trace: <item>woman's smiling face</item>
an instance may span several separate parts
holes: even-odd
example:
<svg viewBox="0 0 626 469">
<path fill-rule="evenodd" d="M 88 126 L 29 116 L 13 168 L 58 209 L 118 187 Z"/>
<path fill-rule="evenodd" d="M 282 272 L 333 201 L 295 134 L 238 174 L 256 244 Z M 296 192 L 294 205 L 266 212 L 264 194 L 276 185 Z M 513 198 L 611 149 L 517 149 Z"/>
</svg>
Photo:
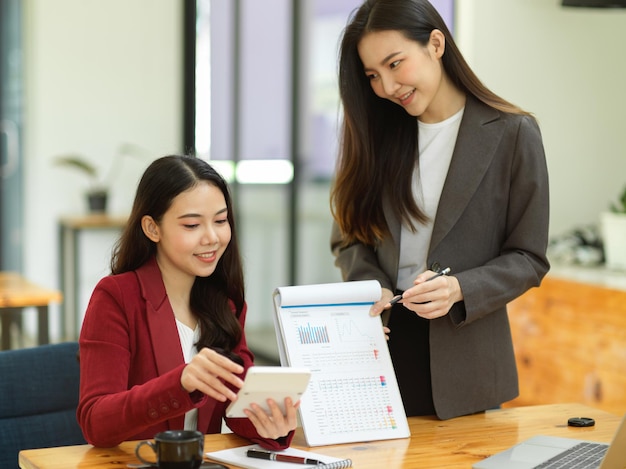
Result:
<svg viewBox="0 0 626 469">
<path fill-rule="evenodd" d="M 434 30 L 427 45 L 423 46 L 419 43 L 404 36 L 401 32 L 393 30 L 386 30 L 367 33 L 358 44 L 358 52 L 364 67 L 364 72 L 369 79 L 374 93 L 381 98 L 387 99 L 401 106 L 411 115 L 429 123 L 429 114 L 435 110 L 441 97 L 439 96 L 443 77 L 443 69 L 440 58 L 443 54 L 444 45 L 443 36 L 438 30 Z"/>
<path fill-rule="evenodd" d="M 158 224 L 154 224 L 157 234 L 154 240 L 157 244 L 157 260 L 161 269 L 195 278 L 209 276 L 214 272 L 219 261 L 231 240 L 231 230 L 225 197 L 219 188 L 202 180 L 196 186 L 176 196 Z"/>
</svg>

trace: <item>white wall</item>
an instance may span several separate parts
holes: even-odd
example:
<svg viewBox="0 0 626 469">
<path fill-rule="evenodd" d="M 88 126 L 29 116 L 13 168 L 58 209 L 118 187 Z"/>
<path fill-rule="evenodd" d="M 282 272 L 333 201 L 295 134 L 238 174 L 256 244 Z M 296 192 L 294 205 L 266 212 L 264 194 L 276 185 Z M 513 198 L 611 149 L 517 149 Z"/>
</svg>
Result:
<svg viewBox="0 0 626 469">
<path fill-rule="evenodd" d="M 626 10 L 606 9 L 564 8 L 559 0 L 457 0 L 458 16 L 457 24 L 460 46 L 477 74 L 492 90 L 535 114 L 541 126 L 548 163 L 551 188 L 551 234 L 558 235 L 580 226 L 598 223 L 600 212 L 608 208 L 609 202 L 615 200 L 626 185 L 626 67 L 624 47 L 626 43 Z"/>
<path fill-rule="evenodd" d="M 182 145 L 182 2 L 169 0 L 24 0 L 24 61 L 25 89 L 24 144 L 25 180 L 24 273 L 29 279 L 49 287 L 58 287 L 57 221 L 61 216 L 86 213 L 82 193 L 86 182 L 82 176 L 70 169 L 52 166 L 54 155 L 69 152 L 83 153 L 104 172 L 109 171 L 111 159 L 121 143 L 132 143 L 147 149 L 146 159 L 126 158 L 116 172 L 110 201 L 112 213 L 127 213 L 130 209 L 137 180 L 151 159 L 169 152 L 179 152 Z M 92 267 L 82 280 L 81 289 L 88 295 L 97 281 L 106 271 L 112 237 L 97 233 L 91 243 L 89 236 L 84 237 L 85 264 Z M 54 310 L 51 325 L 53 338 L 58 330 L 58 311 Z"/>
</svg>

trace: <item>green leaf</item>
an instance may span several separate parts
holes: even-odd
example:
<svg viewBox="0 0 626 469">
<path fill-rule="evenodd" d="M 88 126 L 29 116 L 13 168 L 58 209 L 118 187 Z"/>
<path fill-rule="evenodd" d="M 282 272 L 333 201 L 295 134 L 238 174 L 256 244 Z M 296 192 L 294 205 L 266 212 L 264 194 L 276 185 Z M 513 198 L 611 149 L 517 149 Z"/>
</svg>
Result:
<svg viewBox="0 0 626 469">
<path fill-rule="evenodd" d="M 621 195 L 618 200 L 618 203 L 611 203 L 611 204 L 610 208 L 612 212 L 617 213 L 625 213 L 626 215 L 626 185 Z"/>
<path fill-rule="evenodd" d="M 77 155 L 68 155 L 66 156 L 60 156 L 55 158 L 54 162 L 56 165 L 73 167 L 76 169 L 85 173 L 89 176 L 93 178 L 97 177 L 97 171 L 96 167 L 81 157 Z"/>
</svg>

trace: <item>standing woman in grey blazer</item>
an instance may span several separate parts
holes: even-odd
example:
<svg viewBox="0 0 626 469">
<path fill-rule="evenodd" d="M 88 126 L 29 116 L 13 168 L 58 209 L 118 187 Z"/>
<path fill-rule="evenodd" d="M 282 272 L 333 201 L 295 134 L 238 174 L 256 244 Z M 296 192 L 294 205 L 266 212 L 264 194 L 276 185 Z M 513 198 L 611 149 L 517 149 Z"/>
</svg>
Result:
<svg viewBox="0 0 626 469">
<path fill-rule="evenodd" d="M 465 62 L 441 16 L 427 0 L 367 0 L 352 16 L 342 36 L 339 67 L 339 85 L 343 108 L 342 143 L 330 200 L 335 223 L 330 244 L 345 281 L 375 279 L 382 284 L 382 299 L 371 308 L 372 315 L 382 314 L 387 327 L 388 343 L 407 415 L 432 415 L 445 419 L 493 408 L 518 396 L 518 380 L 506 304 L 538 284 L 550 268 L 546 255 L 549 215 L 548 177 L 541 135 L 533 116 L 498 96 L 484 86 Z M 427 280 L 447 266 L 452 273 Z M 399 292 L 403 298 L 392 307 L 389 300 Z"/>
</svg>

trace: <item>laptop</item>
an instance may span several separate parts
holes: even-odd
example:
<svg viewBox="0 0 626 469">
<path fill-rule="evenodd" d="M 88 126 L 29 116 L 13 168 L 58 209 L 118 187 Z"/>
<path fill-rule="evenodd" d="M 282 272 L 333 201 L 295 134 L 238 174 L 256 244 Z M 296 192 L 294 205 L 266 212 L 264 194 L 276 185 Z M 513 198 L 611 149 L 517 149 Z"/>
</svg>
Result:
<svg viewBox="0 0 626 469">
<path fill-rule="evenodd" d="M 502 452 L 496 454 L 474 464 L 472 469 L 529 469 L 540 468 L 544 469 L 563 468 L 600 469 L 626 469 L 626 416 L 625 414 L 610 445 L 605 443 L 600 443 L 568 438 L 545 436 L 536 436 L 522 442 Z M 562 458 L 565 462 L 561 465 L 558 464 L 557 460 Z M 579 465 L 588 460 L 588 465 Z"/>
</svg>

